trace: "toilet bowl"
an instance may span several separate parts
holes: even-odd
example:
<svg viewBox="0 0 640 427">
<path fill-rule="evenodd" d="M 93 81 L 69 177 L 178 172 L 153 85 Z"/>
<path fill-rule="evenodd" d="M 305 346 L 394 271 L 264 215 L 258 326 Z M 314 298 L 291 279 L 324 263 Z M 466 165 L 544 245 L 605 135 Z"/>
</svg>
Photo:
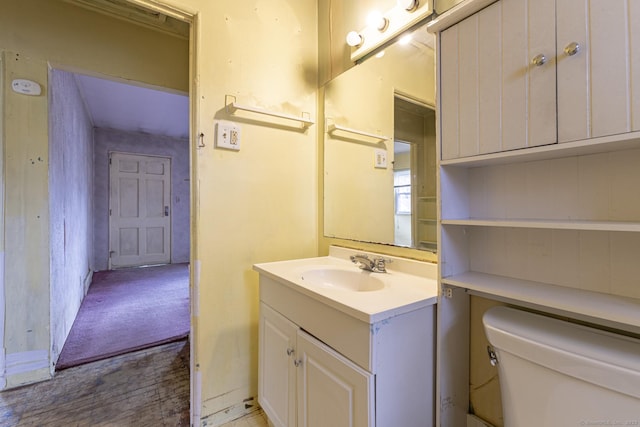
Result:
<svg viewBox="0 0 640 427">
<path fill-rule="evenodd" d="M 504 423 L 506 427 L 535 427 L 607 425 L 629 426 L 640 425 L 640 340 L 507 307 L 500 306 L 489 309 L 483 316 L 484 330 L 496 356 L 502 400 Z"/>
</svg>

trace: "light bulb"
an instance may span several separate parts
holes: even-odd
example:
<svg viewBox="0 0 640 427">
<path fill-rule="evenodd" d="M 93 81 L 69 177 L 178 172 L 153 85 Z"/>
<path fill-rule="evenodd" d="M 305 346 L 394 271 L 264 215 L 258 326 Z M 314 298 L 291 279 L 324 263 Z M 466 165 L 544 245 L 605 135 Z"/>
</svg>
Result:
<svg viewBox="0 0 640 427">
<path fill-rule="evenodd" d="M 375 55 L 375 58 L 381 58 L 385 55 L 385 51 L 383 50 L 379 52 Z"/>
<path fill-rule="evenodd" d="M 397 3 L 398 7 L 402 8 L 408 11 L 413 11 L 417 8 L 419 4 L 419 0 L 397 0 Z"/>
<path fill-rule="evenodd" d="M 401 45 L 406 45 L 410 43 L 412 39 L 412 35 L 410 34 L 406 34 L 399 39 L 398 42 Z"/>
<path fill-rule="evenodd" d="M 379 31 L 385 31 L 388 25 L 388 19 L 383 16 L 379 11 L 373 11 L 368 15 L 367 20 L 367 25 L 371 27 L 375 28 Z"/>
<path fill-rule="evenodd" d="M 362 36 L 357 32 L 356 31 L 352 31 L 347 34 L 346 39 L 347 44 L 352 47 L 356 47 L 362 44 L 363 40 Z"/>
</svg>

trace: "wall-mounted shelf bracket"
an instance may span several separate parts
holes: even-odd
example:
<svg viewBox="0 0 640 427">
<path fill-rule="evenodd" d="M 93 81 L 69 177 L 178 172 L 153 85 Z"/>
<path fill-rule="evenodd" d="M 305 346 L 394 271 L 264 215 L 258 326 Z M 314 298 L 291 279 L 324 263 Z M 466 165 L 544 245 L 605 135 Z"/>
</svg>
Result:
<svg viewBox="0 0 640 427">
<path fill-rule="evenodd" d="M 301 116 L 297 116 L 284 113 L 275 112 L 256 107 L 243 105 L 236 102 L 236 97 L 232 95 L 225 95 L 225 108 L 228 114 L 234 114 L 238 110 L 246 111 L 269 116 L 300 122 L 303 128 L 307 128 L 316 123 L 310 118 L 310 114 L 306 112 L 302 112 Z"/>
<path fill-rule="evenodd" d="M 343 132 L 367 137 L 375 139 L 382 141 L 390 140 L 390 137 L 384 135 L 376 134 L 355 129 L 342 126 L 332 123 L 327 119 L 326 124 L 326 132 L 330 134 L 337 132 Z"/>
</svg>

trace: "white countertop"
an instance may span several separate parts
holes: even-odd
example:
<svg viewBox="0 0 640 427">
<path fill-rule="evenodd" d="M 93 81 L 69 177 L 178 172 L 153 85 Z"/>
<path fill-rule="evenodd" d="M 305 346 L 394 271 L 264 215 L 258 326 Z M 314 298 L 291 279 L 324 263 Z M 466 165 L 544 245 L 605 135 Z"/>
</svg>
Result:
<svg viewBox="0 0 640 427">
<path fill-rule="evenodd" d="M 293 289 L 358 319 L 372 324 L 437 302 L 438 289 L 436 276 L 437 272 L 435 264 L 385 256 L 394 260 L 387 267 L 387 273 L 363 272 L 348 259 L 348 255 L 365 252 L 332 247 L 331 256 L 255 264 L 253 269 Z M 322 267 L 347 269 L 364 274 L 370 274 L 385 283 L 383 289 L 372 291 L 358 292 L 311 284 L 303 279 L 304 272 Z"/>
</svg>

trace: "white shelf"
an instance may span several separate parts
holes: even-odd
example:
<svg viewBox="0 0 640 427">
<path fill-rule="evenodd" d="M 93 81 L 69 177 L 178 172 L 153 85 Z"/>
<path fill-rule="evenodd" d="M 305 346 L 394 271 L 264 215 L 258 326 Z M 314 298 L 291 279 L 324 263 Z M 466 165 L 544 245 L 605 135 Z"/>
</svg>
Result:
<svg viewBox="0 0 640 427">
<path fill-rule="evenodd" d="M 464 288 L 482 294 L 500 298 L 518 304 L 547 311 L 556 311 L 560 314 L 570 314 L 587 321 L 597 321 L 598 325 L 604 321 L 611 327 L 635 333 L 640 333 L 640 299 L 636 299 L 542 283 L 476 272 L 468 272 L 441 279 L 443 284 Z"/>
<path fill-rule="evenodd" d="M 489 227 L 520 228 L 545 229 L 575 230 L 596 231 L 638 232 L 640 232 L 640 222 L 599 221 L 569 220 L 542 220 L 538 219 L 532 220 L 482 219 L 442 219 L 442 225 Z"/>
<path fill-rule="evenodd" d="M 440 162 L 441 166 L 476 167 L 513 163 L 553 159 L 572 156 L 585 155 L 640 148 L 640 131 L 632 132 L 569 142 L 559 143 L 548 145 L 474 156 L 444 160 Z"/>
</svg>

